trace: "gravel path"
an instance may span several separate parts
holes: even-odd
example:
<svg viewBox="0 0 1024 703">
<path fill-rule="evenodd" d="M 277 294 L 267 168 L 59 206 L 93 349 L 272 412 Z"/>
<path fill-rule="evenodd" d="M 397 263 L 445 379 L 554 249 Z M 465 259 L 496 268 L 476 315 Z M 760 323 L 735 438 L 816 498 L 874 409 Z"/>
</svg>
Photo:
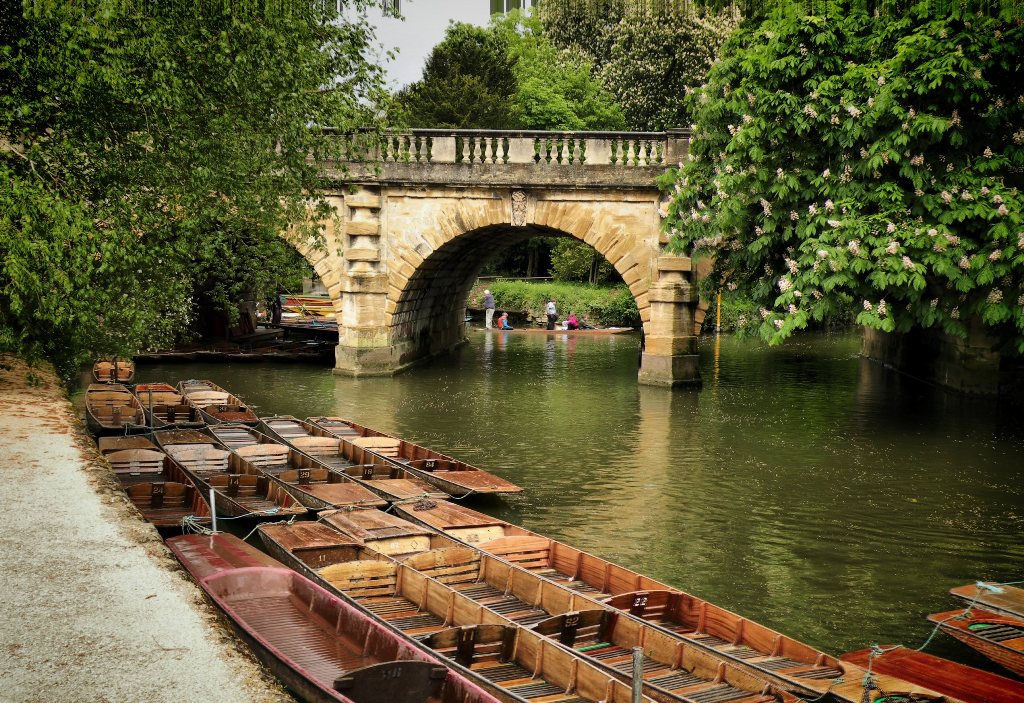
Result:
<svg viewBox="0 0 1024 703">
<path fill-rule="evenodd" d="M 197 701 L 209 703 L 292 701 L 242 648 L 164 546 L 154 528 L 145 523 L 124 496 L 71 407 L 55 375 L 47 369 L 34 369 L 37 385 L 28 382 L 29 370 L 17 360 L 0 355 L 0 690 L 0 703 L 92 701 L 166 703 Z"/>
</svg>

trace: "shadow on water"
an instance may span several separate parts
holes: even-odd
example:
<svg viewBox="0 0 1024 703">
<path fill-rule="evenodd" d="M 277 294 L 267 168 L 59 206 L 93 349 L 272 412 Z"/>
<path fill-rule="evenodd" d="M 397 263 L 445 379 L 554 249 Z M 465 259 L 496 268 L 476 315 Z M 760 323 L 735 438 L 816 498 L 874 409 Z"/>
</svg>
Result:
<svg viewBox="0 0 1024 703">
<path fill-rule="evenodd" d="M 878 642 L 919 646 L 930 632 L 924 614 L 953 608 L 946 589 L 975 579 L 1016 580 L 1023 578 L 1024 483 L 1019 480 L 1024 436 L 1014 413 L 991 401 L 959 397 L 899 375 L 859 358 L 857 335 L 807 335 L 776 348 L 729 337 L 701 340 L 702 391 L 668 390 L 636 385 L 638 338 L 471 333 L 469 344 L 437 362 L 395 377 L 357 380 L 333 375 L 330 370 L 295 364 L 140 364 L 139 381 L 210 378 L 255 405 L 260 414 L 339 415 L 434 448 L 501 475 L 525 487 L 524 494 L 473 506 L 640 570 L 834 653 Z M 938 638 L 928 651 L 970 660 L 960 645 Z"/>
</svg>

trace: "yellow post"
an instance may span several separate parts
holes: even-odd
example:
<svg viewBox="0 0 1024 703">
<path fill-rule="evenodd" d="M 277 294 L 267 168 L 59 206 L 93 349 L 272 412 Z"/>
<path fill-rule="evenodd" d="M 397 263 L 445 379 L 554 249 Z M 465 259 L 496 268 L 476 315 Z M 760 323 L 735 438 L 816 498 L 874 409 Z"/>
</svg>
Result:
<svg viewBox="0 0 1024 703">
<path fill-rule="evenodd" d="M 721 317 L 721 308 L 722 296 L 720 290 L 717 294 L 717 300 L 716 323 L 716 334 L 720 333 Z"/>
</svg>

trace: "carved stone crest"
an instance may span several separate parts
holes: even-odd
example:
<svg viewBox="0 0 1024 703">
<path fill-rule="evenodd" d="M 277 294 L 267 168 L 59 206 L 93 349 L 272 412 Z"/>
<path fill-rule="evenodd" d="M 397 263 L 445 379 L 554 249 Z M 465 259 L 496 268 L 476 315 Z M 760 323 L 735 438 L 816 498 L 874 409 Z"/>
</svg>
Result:
<svg viewBox="0 0 1024 703">
<path fill-rule="evenodd" d="M 511 205 L 512 209 L 511 216 L 511 222 L 512 226 L 525 226 L 527 218 L 527 197 L 524 191 L 520 190 L 514 190 L 511 195 Z"/>
</svg>

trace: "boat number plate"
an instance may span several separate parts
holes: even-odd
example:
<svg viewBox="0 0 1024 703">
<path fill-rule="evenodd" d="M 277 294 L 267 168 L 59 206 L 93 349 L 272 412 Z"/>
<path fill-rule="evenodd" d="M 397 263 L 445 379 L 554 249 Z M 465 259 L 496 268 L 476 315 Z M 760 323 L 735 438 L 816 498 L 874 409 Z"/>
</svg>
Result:
<svg viewBox="0 0 1024 703">
<path fill-rule="evenodd" d="M 632 605 L 633 608 L 642 608 L 646 606 L 648 602 L 648 596 L 644 595 L 645 596 L 638 596 L 634 598 Z"/>
<path fill-rule="evenodd" d="M 308 483 L 310 480 L 310 469 L 299 469 L 298 472 L 298 478 L 301 483 Z"/>
<path fill-rule="evenodd" d="M 574 627 L 578 626 L 579 622 L 579 616 L 578 612 L 573 614 L 569 614 L 565 616 L 565 620 L 564 622 L 566 627 Z"/>
<path fill-rule="evenodd" d="M 434 470 L 436 467 L 436 460 L 432 459 L 429 459 L 424 461 L 424 468 L 427 470 Z"/>
<path fill-rule="evenodd" d="M 396 679 L 402 677 L 402 669 L 399 667 L 391 667 L 393 668 L 388 668 L 381 671 L 381 677 L 385 679 Z"/>
<path fill-rule="evenodd" d="M 374 474 L 374 469 L 372 465 L 368 465 L 363 467 L 362 476 L 363 478 L 368 480 L 373 478 Z"/>
</svg>

